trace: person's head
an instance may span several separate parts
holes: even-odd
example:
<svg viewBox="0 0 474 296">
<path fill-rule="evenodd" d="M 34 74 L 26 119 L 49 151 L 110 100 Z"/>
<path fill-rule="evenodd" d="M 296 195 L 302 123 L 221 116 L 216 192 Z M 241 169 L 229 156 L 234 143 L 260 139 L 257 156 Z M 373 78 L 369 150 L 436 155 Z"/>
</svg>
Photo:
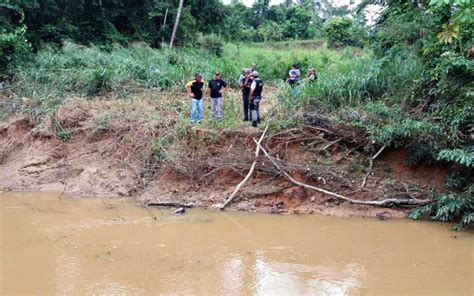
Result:
<svg viewBox="0 0 474 296">
<path fill-rule="evenodd" d="M 200 82 L 204 79 L 203 78 L 202 74 L 198 73 L 195 74 L 195 80 L 198 82 Z"/>
<path fill-rule="evenodd" d="M 297 64 L 293 64 L 291 68 L 293 69 L 297 69 Z"/>
<path fill-rule="evenodd" d="M 244 75 L 246 76 L 250 76 L 252 71 L 250 70 L 252 69 L 246 68 L 244 71 Z"/>
<path fill-rule="evenodd" d="M 314 68 L 310 68 L 309 71 L 311 73 L 315 73 L 315 69 Z"/>
<path fill-rule="evenodd" d="M 255 63 L 252 63 L 251 68 L 253 71 L 255 70 L 257 66 L 256 65 Z"/>
<path fill-rule="evenodd" d="M 241 73 L 244 74 L 246 69 L 247 68 L 242 68 Z"/>
<path fill-rule="evenodd" d="M 215 72 L 213 78 L 215 80 L 216 80 L 220 79 L 220 75 L 219 72 Z"/>
<path fill-rule="evenodd" d="M 257 78 L 259 77 L 259 73 L 257 71 L 253 71 L 252 73 L 252 77 Z"/>
</svg>

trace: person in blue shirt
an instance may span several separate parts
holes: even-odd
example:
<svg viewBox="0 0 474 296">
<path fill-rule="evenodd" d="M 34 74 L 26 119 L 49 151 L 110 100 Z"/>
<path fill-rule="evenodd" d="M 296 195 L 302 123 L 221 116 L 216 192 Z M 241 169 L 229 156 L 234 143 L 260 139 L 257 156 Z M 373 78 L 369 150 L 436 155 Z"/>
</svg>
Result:
<svg viewBox="0 0 474 296">
<path fill-rule="evenodd" d="M 299 83 L 300 78 L 301 74 L 299 69 L 298 69 L 296 64 L 293 64 L 290 70 L 289 71 L 289 76 L 287 81 L 290 86 L 293 86 Z"/>
</svg>

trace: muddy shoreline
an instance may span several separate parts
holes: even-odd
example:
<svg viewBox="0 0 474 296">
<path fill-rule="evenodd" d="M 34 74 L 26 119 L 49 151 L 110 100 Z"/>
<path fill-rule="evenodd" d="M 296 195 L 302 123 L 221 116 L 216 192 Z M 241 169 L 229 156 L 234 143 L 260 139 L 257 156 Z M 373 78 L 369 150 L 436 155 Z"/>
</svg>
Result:
<svg viewBox="0 0 474 296">
<path fill-rule="evenodd" d="M 104 131 L 97 135 L 91 125 L 91 118 L 84 114 L 76 115 L 69 113 L 67 119 L 75 123 L 68 126 L 74 132 L 68 141 L 62 141 L 48 129 L 45 122 L 38 123 L 25 116 L 17 116 L 0 125 L 1 162 L 0 167 L 0 188 L 5 191 L 36 191 L 64 193 L 76 196 L 103 197 L 108 196 L 131 196 L 140 204 L 155 202 L 193 203 L 198 208 L 215 208 L 225 200 L 243 178 L 242 172 L 224 168 L 209 173 L 209 177 L 193 180 L 169 166 L 163 165 L 147 180 L 138 170 L 139 163 L 125 162 L 117 156 L 117 149 L 113 146 L 118 136 L 110 131 Z M 426 196 L 431 190 L 442 190 L 442 183 L 445 173 L 440 166 L 426 166 L 410 167 L 403 163 L 407 152 L 400 150 L 392 150 L 384 153 L 374 166 L 372 175 L 363 190 L 355 189 L 365 173 L 360 159 L 345 159 L 329 166 L 330 170 L 322 171 L 320 176 L 309 176 L 296 173 L 292 176 L 301 181 L 327 188 L 354 198 L 372 200 L 382 197 L 416 191 L 419 196 Z M 347 217 L 351 216 L 389 218 L 406 216 L 409 209 L 400 207 L 384 208 L 351 204 L 295 186 L 276 174 L 266 171 L 264 162 L 239 193 L 229 210 L 283 214 L 320 214 Z M 315 153 L 300 145 L 285 147 L 286 161 L 298 165 L 314 162 Z M 316 157 L 318 161 L 334 160 L 343 151 L 335 145 L 334 149 Z M 234 131 L 240 137 L 249 137 L 257 132 L 253 129 Z M 252 148 L 247 150 L 251 158 Z"/>
</svg>

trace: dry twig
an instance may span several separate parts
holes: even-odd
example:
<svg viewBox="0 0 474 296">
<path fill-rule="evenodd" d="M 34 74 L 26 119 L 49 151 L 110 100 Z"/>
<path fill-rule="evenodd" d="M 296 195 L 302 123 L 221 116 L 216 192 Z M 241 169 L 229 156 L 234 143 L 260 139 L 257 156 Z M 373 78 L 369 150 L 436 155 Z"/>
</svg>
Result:
<svg viewBox="0 0 474 296">
<path fill-rule="evenodd" d="M 381 147 L 381 148 L 374 156 L 370 157 L 369 162 L 370 162 L 369 165 L 368 171 L 364 178 L 360 187 L 361 188 L 363 188 L 365 185 L 368 178 L 372 171 L 373 166 L 373 162 L 383 151 L 389 144 L 389 143 L 386 144 Z"/>
</svg>

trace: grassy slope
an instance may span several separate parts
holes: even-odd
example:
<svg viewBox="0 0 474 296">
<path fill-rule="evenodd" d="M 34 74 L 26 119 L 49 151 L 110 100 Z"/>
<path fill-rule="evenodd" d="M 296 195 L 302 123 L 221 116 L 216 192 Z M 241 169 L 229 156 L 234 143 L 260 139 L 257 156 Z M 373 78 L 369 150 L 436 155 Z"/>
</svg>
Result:
<svg viewBox="0 0 474 296">
<path fill-rule="evenodd" d="M 413 163 L 436 153 L 438 148 L 457 138 L 456 130 L 438 120 L 435 113 L 423 112 L 425 98 L 419 98 L 416 87 L 423 68 L 420 59 L 408 53 L 382 58 L 375 58 L 370 51 L 350 48 L 335 50 L 327 49 L 322 42 L 311 42 L 252 44 L 226 44 L 222 58 L 197 49 L 159 50 L 138 43 L 125 48 L 119 46 L 107 53 L 95 47 L 85 47 L 66 42 L 60 51 L 46 49 L 19 64 L 12 70 L 13 80 L 2 93 L 3 99 L 0 103 L 0 119 L 5 120 L 9 115 L 22 112 L 39 122 L 46 118 L 50 120 L 53 134 L 64 141 L 70 138 L 68 127 L 62 125 L 59 112 L 61 106 L 70 106 L 82 102 L 115 101 L 119 104 L 130 104 L 143 94 L 153 97 L 151 106 L 160 112 L 165 111 L 174 113 L 171 136 L 178 140 L 186 130 L 189 106 L 183 93 L 183 85 L 197 72 L 202 72 L 208 79 L 216 69 L 235 88 L 240 70 L 254 62 L 267 85 L 273 85 L 272 96 L 277 103 L 267 113 L 267 120 L 272 123 L 271 132 L 291 126 L 302 112 L 315 111 L 338 122 L 365 130 L 372 141 L 364 151 L 374 153 L 384 144 L 413 147 L 409 154 Z M 142 112 L 133 108 L 124 114 L 110 109 L 93 114 L 94 130 L 106 129 L 113 118 L 117 127 L 132 122 L 155 122 L 155 112 Z M 227 129 L 236 130 L 245 127 L 238 115 L 240 100 L 237 90 L 228 94 L 225 112 L 226 120 L 217 126 L 204 122 L 203 128 L 214 132 Z M 297 63 L 304 74 L 308 67 L 316 67 L 319 78 L 315 84 L 303 84 L 294 92 L 283 82 L 292 63 Z M 145 148 L 143 158 L 147 159 L 151 153 L 156 157 L 174 157 L 162 154 L 161 148 L 171 144 L 160 138 L 147 140 L 145 147 L 139 142 L 130 144 Z M 168 96 L 183 97 L 176 103 L 169 103 Z M 170 146 L 168 151 L 179 151 L 179 147 Z"/>
</svg>

